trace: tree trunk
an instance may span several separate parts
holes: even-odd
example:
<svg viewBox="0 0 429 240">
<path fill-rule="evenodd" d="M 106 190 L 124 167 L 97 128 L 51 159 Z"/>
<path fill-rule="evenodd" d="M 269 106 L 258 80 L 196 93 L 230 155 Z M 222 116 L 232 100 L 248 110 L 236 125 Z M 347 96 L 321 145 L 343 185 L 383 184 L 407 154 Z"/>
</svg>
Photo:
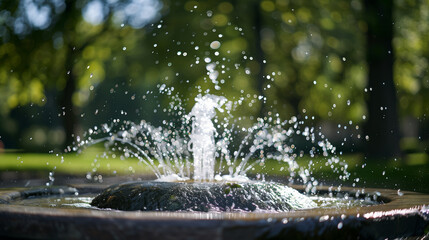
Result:
<svg viewBox="0 0 429 240">
<path fill-rule="evenodd" d="M 253 4 L 254 19 L 253 17 L 254 37 L 255 59 L 259 67 L 257 75 L 257 90 L 259 95 L 265 97 L 264 90 L 264 85 L 265 81 L 264 76 L 265 73 L 264 52 L 262 48 L 261 34 L 262 28 L 262 17 L 259 0 Z M 261 104 L 259 113 L 259 117 L 263 117 L 266 113 L 265 106 L 265 100 L 261 100 Z"/>
<path fill-rule="evenodd" d="M 365 0 L 365 11 L 368 29 L 366 37 L 367 43 L 367 47 L 366 52 L 368 68 L 368 87 L 369 99 L 367 100 L 368 114 L 368 121 L 365 129 L 367 142 L 366 155 L 370 158 L 388 158 L 400 156 L 399 138 L 399 128 L 398 124 L 396 91 L 393 79 L 393 50 L 392 46 L 393 30 L 393 19 L 392 15 L 393 9 L 393 1 L 389 0 Z"/>
<path fill-rule="evenodd" d="M 68 50 L 66 62 L 66 83 L 65 87 L 62 92 L 59 103 L 60 105 L 60 113 L 62 117 L 63 124 L 66 138 L 65 139 L 65 147 L 69 146 L 73 143 L 75 136 L 77 132 L 78 121 L 77 112 L 76 108 L 73 103 L 73 95 L 76 90 L 76 77 L 73 71 L 74 60 L 75 60 L 73 47 L 68 46 Z"/>
<path fill-rule="evenodd" d="M 66 7 L 59 21 L 55 26 L 59 31 L 63 33 L 64 41 L 64 46 L 66 50 L 64 71 L 62 73 L 65 78 L 66 83 L 64 87 L 60 92 L 59 99 L 57 99 L 59 107 L 59 112 L 61 116 L 65 133 L 65 137 L 64 148 L 72 145 L 76 136 L 79 124 L 78 112 L 76 107 L 73 103 L 73 94 L 75 93 L 77 86 L 77 77 L 74 72 L 73 69 L 76 59 L 78 59 L 78 54 L 82 49 L 78 47 L 74 40 L 75 30 L 81 15 L 80 9 L 76 7 L 76 2 L 72 0 L 65 0 Z M 70 150 L 66 149 L 64 150 L 68 151 Z"/>
</svg>

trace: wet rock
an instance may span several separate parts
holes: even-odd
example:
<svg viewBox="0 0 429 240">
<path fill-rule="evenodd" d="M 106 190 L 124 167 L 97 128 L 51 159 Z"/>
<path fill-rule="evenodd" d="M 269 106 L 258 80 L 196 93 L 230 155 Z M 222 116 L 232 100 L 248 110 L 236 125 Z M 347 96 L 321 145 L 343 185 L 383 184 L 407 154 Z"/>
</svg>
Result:
<svg viewBox="0 0 429 240">
<path fill-rule="evenodd" d="M 91 205 L 96 207 L 130 211 L 136 210 L 147 211 L 200 211 L 204 212 L 213 211 L 288 211 L 300 209 L 304 209 L 316 207 L 316 204 L 306 196 L 291 188 L 278 183 L 262 182 L 246 182 L 242 183 L 220 182 L 193 182 L 189 183 L 183 182 L 132 182 L 112 186 L 106 189 L 93 200 Z"/>
</svg>

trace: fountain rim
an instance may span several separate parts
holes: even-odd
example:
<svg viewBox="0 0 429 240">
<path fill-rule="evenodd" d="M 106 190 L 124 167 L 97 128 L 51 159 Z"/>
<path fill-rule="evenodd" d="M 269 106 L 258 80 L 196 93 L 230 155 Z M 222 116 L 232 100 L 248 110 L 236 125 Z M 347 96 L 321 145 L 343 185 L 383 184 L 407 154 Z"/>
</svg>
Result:
<svg viewBox="0 0 429 240">
<path fill-rule="evenodd" d="M 410 191 L 401 191 L 403 195 L 399 196 L 397 190 L 387 189 L 383 189 L 365 188 L 365 194 L 372 194 L 378 192 L 381 200 L 385 202 L 377 205 L 361 206 L 346 208 L 317 208 L 274 213 L 266 212 L 174 212 L 152 211 L 127 211 L 91 209 L 56 208 L 29 206 L 25 206 L 13 203 L 13 200 L 20 198 L 20 190 L 0 190 L 0 198 L 4 203 L 0 202 L 0 214 L 15 214 L 24 215 L 31 217 L 36 215 L 40 216 L 65 217 L 83 217 L 97 219 L 102 218 L 136 220 L 157 220 L 161 221 L 170 220 L 206 220 L 210 221 L 217 220 L 242 220 L 246 221 L 270 219 L 274 220 L 285 219 L 318 218 L 322 216 L 337 217 L 362 217 L 367 219 L 371 219 L 387 217 L 398 215 L 418 214 L 422 211 L 429 211 L 429 195 Z M 79 191 L 94 193 L 103 189 L 101 186 L 87 185 L 71 185 Z M 341 187 L 340 193 L 355 193 L 360 188 Z M 329 186 L 318 187 L 318 193 L 328 192 Z M 292 188 L 302 191 L 306 187 L 301 185 L 291 185 Z M 10 199 L 10 203 L 4 199 Z"/>
</svg>

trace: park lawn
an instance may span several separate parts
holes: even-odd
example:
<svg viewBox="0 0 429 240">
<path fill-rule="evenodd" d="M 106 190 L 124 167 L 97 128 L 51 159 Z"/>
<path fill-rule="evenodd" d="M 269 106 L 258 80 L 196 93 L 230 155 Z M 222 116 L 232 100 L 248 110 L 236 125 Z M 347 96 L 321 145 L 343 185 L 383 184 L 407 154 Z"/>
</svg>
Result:
<svg viewBox="0 0 429 240">
<path fill-rule="evenodd" d="M 348 154 L 340 157 L 341 161 L 345 162 L 351 175 L 349 179 L 345 181 L 338 179 L 339 174 L 333 172 L 330 166 L 326 164 L 326 159 L 320 158 L 312 158 L 305 156 L 297 159 L 298 164 L 303 167 L 310 169 L 312 176 L 320 182 L 326 184 L 342 184 L 346 186 L 352 186 L 354 182 L 356 187 L 366 187 L 389 188 L 429 193 L 429 156 L 426 154 L 419 154 L 407 155 L 404 160 L 392 160 L 386 161 L 378 160 L 366 161 L 362 155 L 356 154 Z M 4 153 L 0 154 L 0 172 L 9 171 L 38 172 L 46 172 L 55 171 L 56 174 L 62 174 L 82 176 L 90 172 L 106 175 L 154 175 L 149 167 L 141 163 L 135 158 L 130 158 L 122 161 L 119 157 L 110 155 L 109 158 L 103 158 L 97 157 L 102 154 L 102 150 L 95 148 L 86 150 L 81 154 L 74 153 L 64 154 L 62 158 L 53 154 L 33 153 Z M 287 171 L 287 164 L 273 160 L 266 160 L 263 166 L 257 164 L 254 170 L 249 170 L 249 175 L 253 176 L 260 174 L 270 177 L 287 179 L 289 175 Z"/>
<path fill-rule="evenodd" d="M 339 179 L 339 174 L 333 172 L 330 166 L 325 164 L 326 160 L 322 158 L 312 158 L 305 156 L 296 160 L 300 166 L 309 166 L 310 160 L 313 163 L 309 169 L 312 173 L 311 175 L 321 183 L 330 184 L 342 184 L 346 186 L 353 186 L 354 182 L 356 187 L 377 188 L 389 188 L 429 193 L 429 156 L 424 153 L 407 154 L 404 159 L 390 160 L 376 160 L 366 161 L 362 154 L 350 154 L 339 157 L 349 165 L 347 169 L 350 174 L 350 178 L 345 181 Z M 281 166 L 287 166 L 287 163 L 280 163 L 276 161 L 266 161 L 263 167 L 256 168 L 250 173 L 264 173 L 265 175 L 280 178 L 282 177 L 287 178 L 289 173 L 285 170 L 280 172 Z"/>
<path fill-rule="evenodd" d="M 81 175 L 89 172 L 93 172 L 110 175 L 124 175 L 132 173 L 135 174 L 152 174 L 152 171 L 145 165 L 141 163 L 135 158 L 130 158 L 126 160 L 122 160 L 118 158 L 110 156 L 109 158 L 101 158 L 102 152 L 101 150 L 95 148 L 86 150 L 82 154 L 70 153 L 61 155 L 38 153 L 4 153 L 0 154 L 0 172 L 7 171 L 25 171 L 44 172 L 55 171 L 55 173 L 74 175 Z"/>
</svg>

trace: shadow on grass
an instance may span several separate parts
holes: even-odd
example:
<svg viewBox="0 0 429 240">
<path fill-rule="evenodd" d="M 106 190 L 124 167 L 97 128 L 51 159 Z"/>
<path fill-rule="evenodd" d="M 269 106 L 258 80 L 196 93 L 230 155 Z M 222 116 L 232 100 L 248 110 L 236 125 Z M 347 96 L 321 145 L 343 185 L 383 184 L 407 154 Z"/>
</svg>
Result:
<svg viewBox="0 0 429 240">
<path fill-rule="evenodd" d="M 307 167 L 314 178 L 324 185 L 340 185 L 361 188 L 384 188 L 405 190 L 418 192 L 429 193 L 429 155 L 422 153 L 407 154 L 403 159 L 382 160 L 376 159 L 366 160 L 363 155 L 357 154 L 340 156 L 340 160 L 347 164 L 347 169 L 350 174 L 350 178 L 345 181 L 339 179 L 340 174 L 334 172 L 331 168 L 331 166 L 326 164 L 326 159 L 320 158 L 311 158 L 307 156 L 297 159 L 298 164 L 303 167 Z M 289 174 L 286 170 L 281 171 L 282 167 L 287 170 L 287 164 L 275 161 L 268 161 L 261 167 L 257 167 L 249 173 L 255 176 L 258 172 L 266 175 L 268 179 L 273 179 L 287 181 Z"/>
</svg>

